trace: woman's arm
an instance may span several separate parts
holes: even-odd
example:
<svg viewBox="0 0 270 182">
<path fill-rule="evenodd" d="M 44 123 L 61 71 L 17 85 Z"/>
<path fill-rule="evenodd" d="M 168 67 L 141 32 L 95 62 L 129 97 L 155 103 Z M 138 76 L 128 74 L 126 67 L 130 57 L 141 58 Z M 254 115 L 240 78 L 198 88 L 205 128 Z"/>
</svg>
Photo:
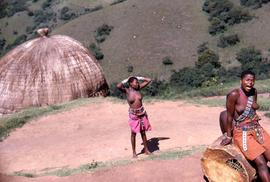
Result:
<svg viewBox="0 0 270 182">
<path fill-rule="evenodd" d="M 125 84 L 127 83 L 129 78 L 122 80 L 121 82 L 117 84 L 117 87 L 120 91 L 125 92 L 126 92 L 126 89 L 124 85 Z"/>
<path fill-rule="evenodd" d="M 139 81 L 143 81 L 144 82 L 140 83 L 140 89 L 141 89 L 147 86 L 152 80 L 150 78 L 142 77 L 136 77 Z"/>
<path fill-rule="evenodd" d="M 227 130 L 225 137 L 226 135 L 226 138 L 222 140 L 221 145 L 227 145 L 231 143 L 232 139 L 232 128 L 233 130 L 232 122 L 234 118 L 235 108 L 236 103 L 238 96 L 239 98 L 239 93 L 235 90 L 233 91 L 227 95 L 226 103 L 227 117 L 227 121 L 226 132 Z"/>
<path fill-rule="evenodd" d="M 254 88 L 255 89 L 254 94 L 254 101 L 252 105 L 252 107 L 254 110 L 258 110 L 260 107 L 257 103 L 257 90 Z"/>
</svg>

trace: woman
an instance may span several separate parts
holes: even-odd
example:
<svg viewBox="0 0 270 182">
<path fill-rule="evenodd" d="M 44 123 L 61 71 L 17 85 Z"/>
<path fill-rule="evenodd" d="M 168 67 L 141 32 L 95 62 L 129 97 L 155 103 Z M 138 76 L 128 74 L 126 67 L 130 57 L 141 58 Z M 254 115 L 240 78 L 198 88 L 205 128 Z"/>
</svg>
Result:
<svg viewBox="0 0 270 182">
<path fill-rule="evenodd" d="M 254 87 L 255 81 L 255 74 L 251 71 L 244 71 L 241 75 L 241 88 L 235 89 L 228 94 L 226 100 L 227 118 L 226 122 L 221 122 L 221 126 L 226 129 L 225 138 L 222 140 L 221 145 L 227 145 L 231 143 L 233 138 L 234 143 L 242 152 L 247 159 L 253 161 L 256 165 L 258 172 L 259 176 L 263 182 L 270 182 L 270 176 L 267 165 L 267 162 L 270 161 L 270 138 L 266 131 L 262 128 L 258 122 L 259 118 L 255 111 L 260 107 L 257 103 L 257 92 Z M 225 113 L 221 114 L 221 120 Z M 227 125 L 224 127 L 223 125 Z"/>
<path fill-rule="evenodd" d="M 144 153 L 148 155 L 150 154 L 150 152 L 147 145 L 147 140 L 146 136 L 145 131 L 151 130 L 151 126 L 149 122 L 147 114 L 142 104 L 142 100 L 143 98 L 140 92 L 141 89 L 145 87 L 151 82 L 151 78 L 137 77 L 129 77 L 121 82 L 121 83 L 117 84 L 117 88 L 122 91 L 126 95 L 127 101 L 129 105 L 129 125 L 131 129 L 131 140 L 133 156 L 135 158 L 137 157 L 136 150 L 136 133 L 141 133 L 142 141 L 143 139 L 144 149 Z M 124 87 L 127 82 L 128 84 L 128 88 Z M 140 79 L 141 83 L 138 83 Z"/>
</svg>

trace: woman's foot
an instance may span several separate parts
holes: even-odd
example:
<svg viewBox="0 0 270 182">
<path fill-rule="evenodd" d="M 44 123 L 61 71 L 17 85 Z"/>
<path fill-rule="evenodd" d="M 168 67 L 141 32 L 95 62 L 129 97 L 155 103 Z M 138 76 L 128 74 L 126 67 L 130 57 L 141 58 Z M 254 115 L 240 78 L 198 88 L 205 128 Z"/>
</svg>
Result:
<svg viewBox="0 0 270 182">
<path fill-rule="evenodd" d="M 152 155 L 152 154 L 149 150 L 145 150 L 144 153 L 147 155 Z"/>
<path fill-rule="evenodd" d="M 133 153 L 133 157 L 131 158 L 137 158 L 137 154 L 135 153 Z"/>
</svg>

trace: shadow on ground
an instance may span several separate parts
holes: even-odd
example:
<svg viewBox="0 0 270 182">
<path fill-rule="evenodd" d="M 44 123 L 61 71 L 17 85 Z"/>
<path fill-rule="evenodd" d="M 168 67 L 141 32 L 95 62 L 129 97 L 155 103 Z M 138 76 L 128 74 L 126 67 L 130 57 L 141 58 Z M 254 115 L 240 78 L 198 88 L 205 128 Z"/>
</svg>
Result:
<svg viewBox="0 0 270 182">
<path fill-rule="evenodd" d="M 159 141 L 163 140 L 167 140 L 171 138 L 168 137 L 154 137 L 148 140 L 147 141 L 148 148 L 151 153 L 159 150 Z M 136 155 L 139 155 L 144 153 L 144 147 L 139 154 Z M 140 144 L 143 145 L 143 144 L 144 143 Z"/>
</svg>

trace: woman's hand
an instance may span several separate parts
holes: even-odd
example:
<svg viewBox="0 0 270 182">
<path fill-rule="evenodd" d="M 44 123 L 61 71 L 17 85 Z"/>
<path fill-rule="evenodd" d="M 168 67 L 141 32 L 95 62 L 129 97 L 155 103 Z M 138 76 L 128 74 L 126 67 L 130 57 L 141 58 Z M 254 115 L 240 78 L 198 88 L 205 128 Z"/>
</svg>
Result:
<svg viewBox="0 0 270 182">
<path fill-rule="evenodd" d="M 220 144 L 223 146 L 231 144 L 232 140 L 232 138 L 231 137 L 227 137 L 223 139 Z"/>
</svg>

